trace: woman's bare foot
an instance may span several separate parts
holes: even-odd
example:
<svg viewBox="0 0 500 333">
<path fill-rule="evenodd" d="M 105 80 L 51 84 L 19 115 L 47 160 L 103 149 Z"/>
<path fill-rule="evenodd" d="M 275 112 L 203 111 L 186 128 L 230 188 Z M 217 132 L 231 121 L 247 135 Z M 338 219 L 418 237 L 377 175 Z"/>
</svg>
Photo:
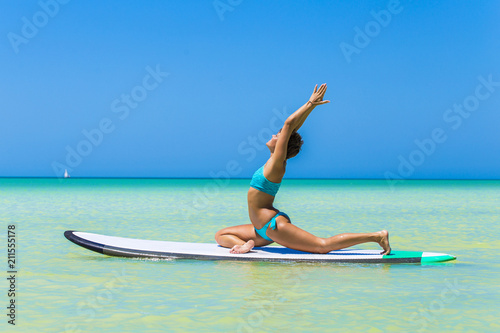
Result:
<svg viewBox="0 0 500 333">
<path fill-rule="evenodd" d="M 253 240 L 249 240 L 249 241 L 242 245 L 235 245 L 230 251 L 230 253 L 235 254 L 239 254 L 246 253 L 253 249 L 253 248 L 255 245 L 254 241 Z"/>
<path fill-rule="evenodd" d="M 383 230 L 379 232 L 381 238 L 380 239 L 378 242 L 379 244 L 384 250 L 381 254 L 386 255 L 390 254 L 391 250 L 391 248 L 389 242 L 389 235 L 388 231 L 384 230 Z"/>
</svg>

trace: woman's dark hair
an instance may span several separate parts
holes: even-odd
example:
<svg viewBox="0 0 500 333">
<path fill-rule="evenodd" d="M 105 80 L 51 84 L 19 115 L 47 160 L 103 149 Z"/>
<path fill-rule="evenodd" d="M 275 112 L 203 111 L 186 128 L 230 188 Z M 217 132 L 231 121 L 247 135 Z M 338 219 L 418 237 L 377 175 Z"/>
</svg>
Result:
<svg viewBox="0 0 500 333">
<path fill-rule="evenodd" d="M 301 136 L 297 131 L 293 131 L 289 139 L 287 149 L 287 154 L 286 159 L 290 159 L 290 158 L 294 157 L 300 152 L 303 141 Z"/>
</svg>

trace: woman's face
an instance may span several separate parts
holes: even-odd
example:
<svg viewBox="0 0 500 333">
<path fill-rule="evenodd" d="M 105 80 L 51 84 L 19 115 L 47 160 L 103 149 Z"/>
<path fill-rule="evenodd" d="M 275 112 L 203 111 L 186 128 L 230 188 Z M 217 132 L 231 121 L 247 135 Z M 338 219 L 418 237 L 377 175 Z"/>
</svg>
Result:
<svg viewBox="0 0 500 333">
<path fill-rule="evenodd" d="M 266 144 L 266 145 L 272 153 L 273 152 L 274 152 L 278 138 L 280 134 L 280 132 L 276 133 L 278 134 L 272 135 L 272 137 Z"/>
</svg>

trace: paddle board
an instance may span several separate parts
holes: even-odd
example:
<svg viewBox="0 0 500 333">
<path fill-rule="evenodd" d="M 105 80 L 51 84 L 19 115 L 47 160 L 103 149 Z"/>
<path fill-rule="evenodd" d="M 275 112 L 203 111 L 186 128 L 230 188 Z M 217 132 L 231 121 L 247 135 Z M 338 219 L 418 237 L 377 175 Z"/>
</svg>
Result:
<svg viewBox="0 0 500 333">
<path fill-rule="evenodd" d="M 67 239 L 80 246 L 99 253 L 111 256 L 139 258 L 174 258 L 208 260 L 234 260 L 257 261 L 297 261 L 320 262 L 365 263 L 429 263 L 455 260 L 456 256 L 440 253 L 408 251 L 393 251 L 388 255 L 380 255 L 381 250 L 373 250 L 347 249 L 332 251 L 326 254 L 317 254 L 299 251 L 280 246 L 255 247 L 252 251 L 244 254 L 231 254 L 228 249 L 213 243 L 191 243 L 136 239 L 102 235 L 93 233 L 74 231 L 66 231 L 64 234 Z"/>
</svg>

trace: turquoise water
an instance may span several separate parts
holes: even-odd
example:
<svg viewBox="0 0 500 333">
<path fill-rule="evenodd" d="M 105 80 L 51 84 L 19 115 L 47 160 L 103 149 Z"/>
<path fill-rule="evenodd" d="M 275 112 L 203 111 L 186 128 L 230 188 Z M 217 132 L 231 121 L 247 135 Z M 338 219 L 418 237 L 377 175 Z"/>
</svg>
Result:
<svg viewBox="0 0 500 333">
<path fill-rule="evenodd" d="M 343 232 L 364 232 L 385 229 L 390 230 L 392 249 L 441 252 L 457 255 L 458 261 L 431 265 L 401 264 L 354 264 L 230 262 L 179 260 L 144 260 L 107 257 L 76 246 L 62 237 L 65 230 L 77 230 L 134 238 L 195 242 L 214 242 L 213 236 L 219 228 L 248 222 L 246 196 L 249 180 L 233 180 L 228 183 L 213 180 L 115 179 L 0 179 L 0 217 L 4 236 L 9 224 L 16 224 L 18 245 L 17 316 L 15 329 L 7 324 L 7 316 L 3 315 L 2 329 L 23 332 L 135 332 L 273 332 L 286 330 L 292 332 L 494 332 L 500 330 L 499 309 L 500 181 L 408 181 L 392 189 L 383 181 L 285 180 L 277 197 L 276 206 L 290 215 L 293 223 L 319 236 L 329 236 Z M 363 244 L 357 248 L 377 249 L 377 244 Z M 7 305 L 7 285 L 4 281 L 3 304 Z"/>
</svg>

